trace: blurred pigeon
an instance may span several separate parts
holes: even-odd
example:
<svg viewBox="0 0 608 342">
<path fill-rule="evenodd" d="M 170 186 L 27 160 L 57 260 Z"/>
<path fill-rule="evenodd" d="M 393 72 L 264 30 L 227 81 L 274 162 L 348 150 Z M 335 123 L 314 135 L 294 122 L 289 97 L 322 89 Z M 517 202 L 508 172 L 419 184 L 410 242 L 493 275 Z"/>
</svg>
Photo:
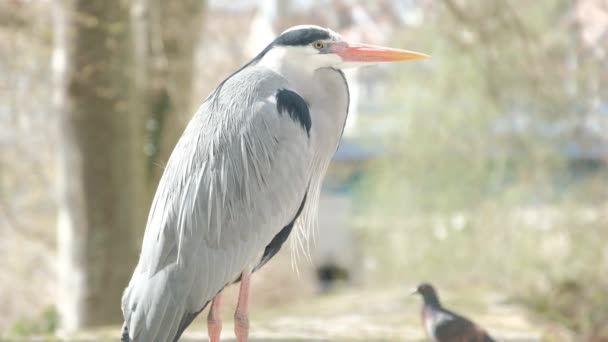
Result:
<svg viewBox="0 0 608 342">
<path fill-rule="evenodd" d="M 425 283 L 421 283 L 412 294 L 419 294 L 423 297 L 424 303 L 421 314 L 424 328 L 427 334 L 433 341 L 440 342 L 493 342 L 494 340 L 480 327 L 470 320 L 462 316 L 443 307 L 440 302 L 437 293 L 431 284 Z"/>
</svg>

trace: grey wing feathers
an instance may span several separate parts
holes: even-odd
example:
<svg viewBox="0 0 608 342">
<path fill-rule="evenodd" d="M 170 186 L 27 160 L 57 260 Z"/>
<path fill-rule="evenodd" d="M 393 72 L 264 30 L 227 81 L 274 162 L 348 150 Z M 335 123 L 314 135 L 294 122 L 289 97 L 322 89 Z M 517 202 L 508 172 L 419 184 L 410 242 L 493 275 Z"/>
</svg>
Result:
<svg viewBox="0 0 608 342">
<path fill-rule="evenodd" d="M 193 117 L 170 157 L 158 187 L 150 212 L 139 262 L 123 297 L 122 306 L 126 329 L 132 341 L 169 341 L 177 338 L 199 311 L 225 286 L 235 280 L 246 267 L 253 267 L 259 261 L 264 249 L 278 232 L 292 221 L 302 202 L 310 176 L 310 162 L 312 154 L 307 131 L 289 115 L 281 115 L 277 110 L 276 93 L 290 86 L 280 75 L 260 67 L 249 67 L 230 78 L 223 84 L 222 91 L 210 96 Z"/>
<path fill-rule="evenodd" d="M 467 318 L 444 308 L 436 324 L 435 332 L 435 336 L 438 341 L 450 341 L 485 342 L 489 342 L 493 341 L 485 331 L 477 326 L 477 325 Z"/>
</svg>

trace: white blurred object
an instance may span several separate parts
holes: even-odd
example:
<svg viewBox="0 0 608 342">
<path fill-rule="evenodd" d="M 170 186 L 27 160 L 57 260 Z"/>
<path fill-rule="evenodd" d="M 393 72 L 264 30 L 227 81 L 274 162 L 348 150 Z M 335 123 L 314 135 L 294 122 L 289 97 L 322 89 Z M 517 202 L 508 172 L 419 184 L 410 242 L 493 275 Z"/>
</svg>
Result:
<svg viewBox="0 0 608 342">
<path fill-rule="evenodd" d="M 344 28 L 339 31 L 346 40 L 365 43 L 373 43 L 378 45 L 382 45 L 386 39 L 384 39 L 382 30 L 377 26 L 372 18 L 362 6 L 355 5 L 350 8 L 350 23 Z M 373 84 L 363 85 L 362 73 L 366 73 L 366 69 L 361 68 L 349 69 L 344 70 L 349 86 L 350 96 L 350 102 L 349 113 L 343 133 L 344 137 L 353 137 L 357 135 L 357 124 L 361 108 L 361 90 L 362 86 L 373 87 Z M 378 67 L 374 67 L 374 71 L 378 71 Z"/>
<path fill-rule="evenodd" d="M 317 272 L 324 272 L 325 279 L 320 279 L 322 290 L 326 290 L 335 284 L 335 280 L 350 283 L 355 275 L 359 264 L 357 246 L 354 234 L 351 225 L 351 220 L 353 209 L 352 197 L 344 194 L 322 193 L 319 203 L 319 231 L 316 235 L 314 244 L 311 247 L 311 255 Z M 339 279 L 330 279 L 334 277 Z"/>
<path fill-rule="evenodd" d="M 252 57 L 256 55 L 270 43 L 277 35 L 273 28 L 273 22 L 276 16 L 276 12 L 277 10 L 275 1 L 264 1 L 259 6 L 250 26 L 249 34 L 246 45 L 245 50 L 247 56 Z"/>
<path fill-rule="evenodd" d="M 421 1 L 417 0 L 393 0 L 390 4 L 392 9 L 394 10 L 395 15 L 403 25 L 414 26 L 419 26 L 423 23 L 424 17 L 424 9 Z"/>
</svg>

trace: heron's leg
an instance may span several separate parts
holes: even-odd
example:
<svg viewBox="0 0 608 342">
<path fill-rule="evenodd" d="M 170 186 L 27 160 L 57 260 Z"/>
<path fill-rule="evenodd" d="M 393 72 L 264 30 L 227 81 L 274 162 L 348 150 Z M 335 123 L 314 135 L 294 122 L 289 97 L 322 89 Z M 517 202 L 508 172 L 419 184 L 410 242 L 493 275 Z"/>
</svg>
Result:
<svg viewBox="0 0 608 342">
<path fill-rule="evenodd" d="M 221 303 L 222 291 L 220 291 L 214 298 L 211 305 L 208 315 L 207 321 L 208 331 L 208 335 L 211 342 L 220 342 L 220 337 L 222 326 L 220 315 L 220 307 Z"/>
<path fill-rule="evenodd" d="M 251 271 L 247 270 L 242 272 L 241 279 L 238 302 L 234 318 L 235 320 L 235 333 L 237 342 L 247 342 L 248 338 L 249 327 L 248 310 L 248 303 L 250 283 Z"/>
</svg>

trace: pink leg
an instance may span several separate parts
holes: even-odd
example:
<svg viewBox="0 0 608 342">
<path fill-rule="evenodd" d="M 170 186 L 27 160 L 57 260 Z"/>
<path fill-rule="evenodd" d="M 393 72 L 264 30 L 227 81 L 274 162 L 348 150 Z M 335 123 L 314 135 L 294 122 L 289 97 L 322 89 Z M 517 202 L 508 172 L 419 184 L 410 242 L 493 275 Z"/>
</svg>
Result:
<svg viewBox="0 0 608 342">
<path fill-rule="evenodd" d="M 248 308 L 248 303 L 251 271 L 244 271 L 241 275 L 241 281 L 240 286 L 239 297 L 235 314 L 235 333 L 237 342 L 247 342 L 248 338 L 249 329 Z"/>
<path fill-rule="evenodd" d="M 220 309 L 222 293 L 221 290 L 215 297 L 212 302 L 208 315 L 207 321 L 208 329 L 208 335 L 211 342 L 220 342 L 220 337 L 222 326 L 220 315 Z"/>
</svg>

